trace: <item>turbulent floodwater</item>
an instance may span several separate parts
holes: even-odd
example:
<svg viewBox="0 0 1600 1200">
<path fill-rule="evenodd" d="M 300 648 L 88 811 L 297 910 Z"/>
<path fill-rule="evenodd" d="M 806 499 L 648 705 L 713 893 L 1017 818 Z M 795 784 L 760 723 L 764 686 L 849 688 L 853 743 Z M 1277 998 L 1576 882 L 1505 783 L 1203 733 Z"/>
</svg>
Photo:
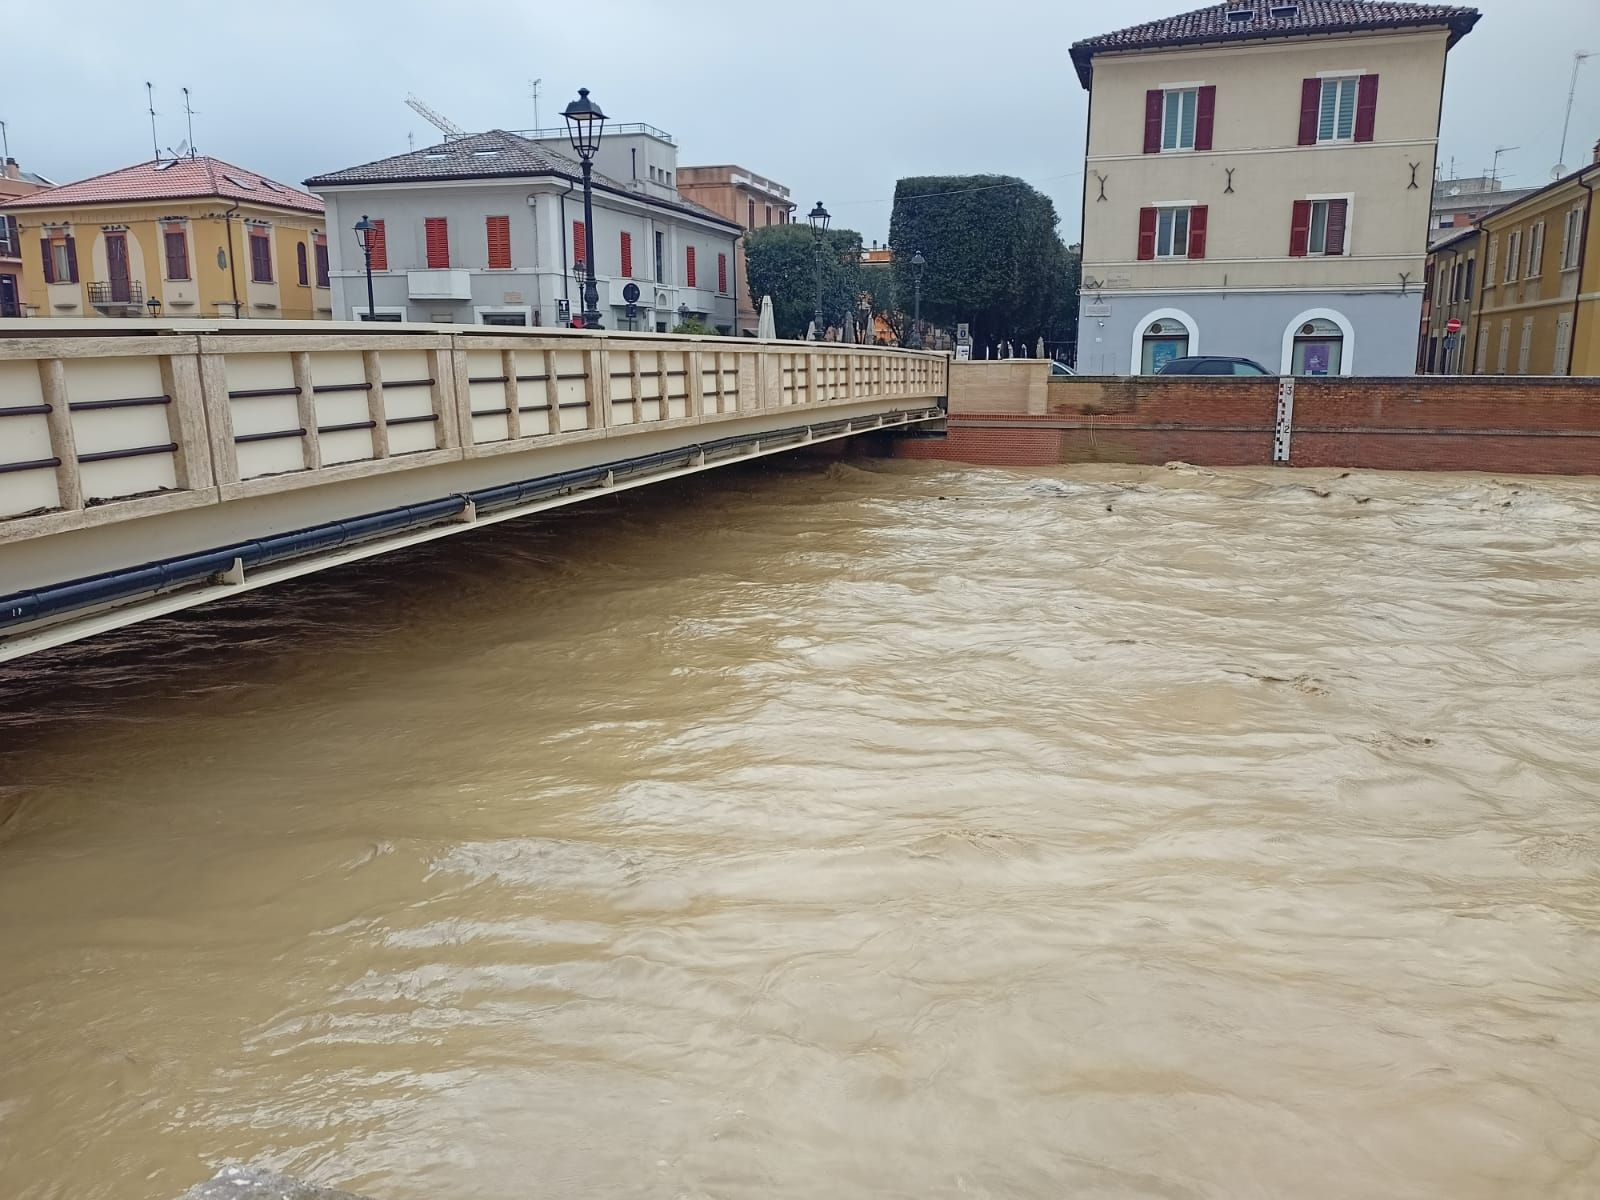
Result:
<svg viewBox="0 0 1600 1200">
<path fill-rule="evenodd" d="M 1592 481 L 1125 468 L 1022 472 L 871 462 L 722 476 L 312 579 L 0 673 L 0 1196 L 10 1200 L 169 1200 L 226 1161 L 248 1161 L 389 1200 L 519 1200 L 526 1197 L 1566 1198 L 1600 1195 L 1600 504 Z"/>
</svg>

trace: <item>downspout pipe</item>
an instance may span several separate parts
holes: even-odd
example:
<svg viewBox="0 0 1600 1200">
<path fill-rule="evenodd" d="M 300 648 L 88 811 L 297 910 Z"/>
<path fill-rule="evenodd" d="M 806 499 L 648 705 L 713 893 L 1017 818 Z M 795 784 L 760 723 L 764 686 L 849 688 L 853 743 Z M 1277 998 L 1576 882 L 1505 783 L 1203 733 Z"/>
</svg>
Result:
<svg viewBox="0 0 1600 1200">
<path fill-rule="evenodd" d="M 1584 293 L 1583 284 L 1593 213 L 1597 202 L 1594 182 L 1600 175 L 1600 168 L 1580 177 L 1579 182 L 1590 195 L 1589 203 L 1585 207 L 1580 238 L 1572 328 L 1569 332 L 1566 372 L 1570 377 L 1576 356 L 1578 343 L 1578 325 Z"/>
<path fill-rule="evenodd" d="M 228 261 L 235 319 L 240 317 L 241 309 L 237 273 L 236 258 L 231 230 L 233 216 L 240 212 L 240 205 L 236 204 L 224 212 L 226 248 Z"/>
<path fill-rule="evenodd" d="M 566 201 L 576 187 L 576 181 L 569 180 L 566 190 L 559 198 L 560 210 L 560 227 L 558 234 L 562 249 L 562 289 L 563 297 L 567 302 L 568 319 L 569 325 L 571 318 L 570 291 L 570 269 L 568 245 L 568 232 L 569 227 L 566 212 Z"/>
</svg>

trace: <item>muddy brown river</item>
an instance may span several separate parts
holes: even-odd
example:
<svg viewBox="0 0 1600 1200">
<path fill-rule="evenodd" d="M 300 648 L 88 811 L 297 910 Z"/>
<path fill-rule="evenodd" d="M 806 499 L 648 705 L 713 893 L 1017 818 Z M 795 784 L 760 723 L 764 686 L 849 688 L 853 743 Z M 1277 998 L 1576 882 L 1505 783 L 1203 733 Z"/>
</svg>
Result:
<svg viewBox="0 0 1600 1200">
<path fill-rule="evenodd" d="M 1600 499 L 1593 480 L 1132 468 L 1019 471 L 871 461 L 711 476 L 301 582 L 0 669 L 0 1190 L 3 1200 L 170 1200 L 226 1162 L 246 1162 L 387 1200 L 794 1197 L 1474 1200 L 1600 1196 Z"/>
</svg>

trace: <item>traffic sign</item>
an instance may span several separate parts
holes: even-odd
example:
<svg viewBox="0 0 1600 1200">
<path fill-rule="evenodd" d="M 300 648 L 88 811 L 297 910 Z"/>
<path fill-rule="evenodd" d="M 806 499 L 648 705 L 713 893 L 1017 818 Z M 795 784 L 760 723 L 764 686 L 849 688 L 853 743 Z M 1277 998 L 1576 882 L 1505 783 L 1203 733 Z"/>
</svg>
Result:
<svg viewBox="0 0 1600 1200">
<path fill-rule="evenodd" d="M 1461 331 L 1462 325 L 1461 319 L 1456 318 L 1451 318 L 1447 323 L 1446 328 L 1448 334 L 1455 334 Z"/>
</svg>

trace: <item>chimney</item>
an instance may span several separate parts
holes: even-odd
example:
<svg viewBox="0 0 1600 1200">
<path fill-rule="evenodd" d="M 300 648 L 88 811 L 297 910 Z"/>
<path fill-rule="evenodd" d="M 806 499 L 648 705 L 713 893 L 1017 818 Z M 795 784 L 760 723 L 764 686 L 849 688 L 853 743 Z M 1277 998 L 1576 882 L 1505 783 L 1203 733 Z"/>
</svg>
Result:
<svg viewBox="0 0 1600 1200">
<path fill-rule="evenodd" d="M 1594 160 L 1596 164 L 1600 164 L 1600 141 L 1597 141 L 1594 148 Z"/>
<path fill-rule="evenodd" d="M 6 157 L 4 165 L 4 174 L 7 179 L 16 180 L 20 180 L 20 170 L 17 161 L 14 157 Z"/>
</svg>

